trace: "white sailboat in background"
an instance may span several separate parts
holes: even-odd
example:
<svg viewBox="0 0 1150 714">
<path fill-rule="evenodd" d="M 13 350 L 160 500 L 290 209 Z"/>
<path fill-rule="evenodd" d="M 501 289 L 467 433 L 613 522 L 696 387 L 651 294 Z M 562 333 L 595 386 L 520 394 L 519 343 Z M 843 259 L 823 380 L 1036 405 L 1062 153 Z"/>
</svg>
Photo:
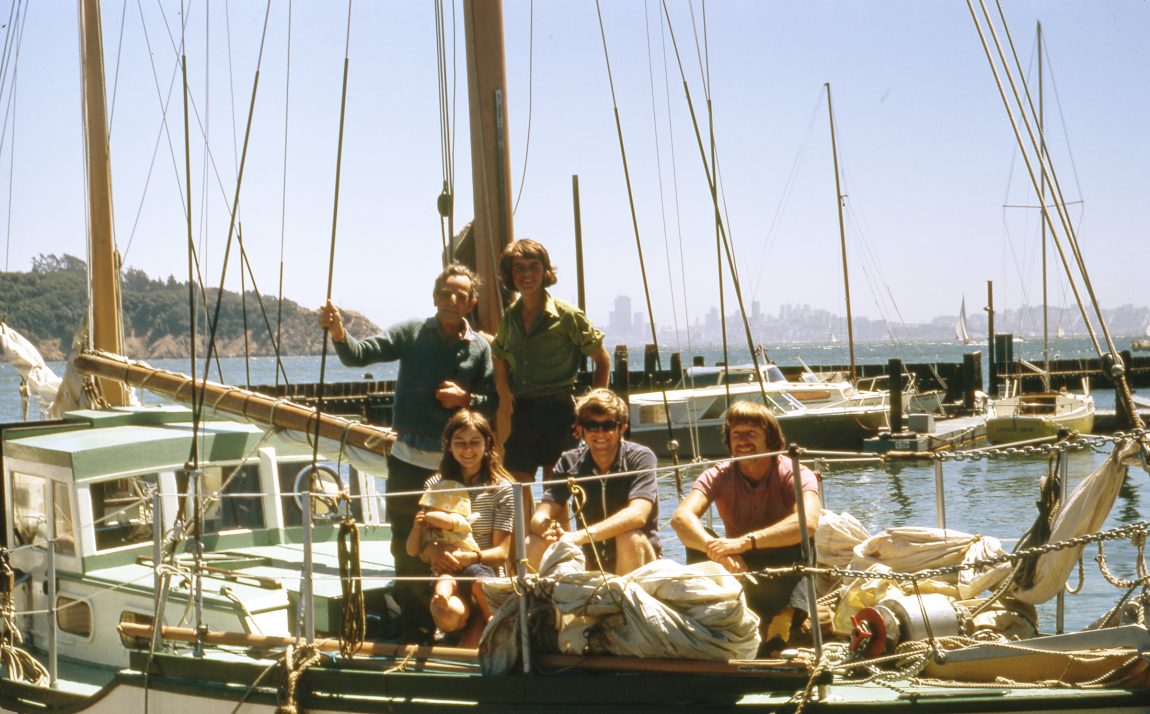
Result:
<svg viewBox="0 0 1150 714">
<path fill-rule="evenodd" d="M 1081 394 L 1070 393 L 1065 387 L 1057 390 L 1051 388 L 1049 345 L 1046 251 L 1048 210 L 1047 196 L 1048 190 L 1047 171 L 1043 170 L 1037 186 L 1039 203 L 1043 204 L 1044 220 L 1041 225 L 1043 293 L 1043 365 L 1040 367 L 1021 359 L 1020 364 L 1041 375 L 1042 389 L 1037 392 L 1023 393 L 1020 375 L 1006 380 L 1004 397 L 988 400 L 986 426 L 988 440 L 995 444 L 1004 444 L 1053 437 L 1065 430 L 1081 433 L 1092 433 L 1096 409 L 1094 399 L 1090 393 L 1088 380 L 1083 380 Z M 1040 155 L 1045 154 L 1045 144 L 1042 107 L 1043 45 L 1040 23 L 1037 27 L 1038 86 L 1037 113 Z M 1054 208 L 1065 207 L 1061 194 L 1056 191 L 1052 193 Z M 1022 342 L 1021 338 L 1015 337 L 1015 342 Z"/>
<path fill-rule="evenodd" d="M 970 344 L 974 341 L 970 337 L 967 328 L 967 320 L 965 306 L 965 299 L 963 296 L 958 319 L 955 326 L 955 336 L 957 340 L 963 344 Z"/>
</svg>

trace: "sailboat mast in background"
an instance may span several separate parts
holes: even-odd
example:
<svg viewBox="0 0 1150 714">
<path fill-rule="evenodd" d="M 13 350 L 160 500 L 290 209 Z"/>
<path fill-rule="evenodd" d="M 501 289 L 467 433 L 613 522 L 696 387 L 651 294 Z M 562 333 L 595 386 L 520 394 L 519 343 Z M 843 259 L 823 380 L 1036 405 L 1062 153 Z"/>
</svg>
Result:
<svg viewBox="0 0 1150 714">
<path fill-rule="evenodd" d="M 90 301 L 88 325 L 90 342 L 94 348 L 117 354 L 123 354 L 123 333 L 121 319 L 119 268 L 113 237 L 111 185 L 101 20 L 98 0 L 80 0 L 79 5 L 81 44 L 84 129 L 89 210 L 89 279 Z M 115 407 L 128 404 L 128 391 L 122 383 L 102 378 L 99 383 L 104 398 Z"/>
<path fill-rule="evenodd" d="M 850 362 L 850 380 L 852 384 L 857 383 L 857 372 L 854 347 L 852 314 L 849 277 L 843 211 L 843 196 L 841 188 L 834 118 L 830 84 L 825 84 L 827 95 L 832 151 L 834 166 L 836 193 L 843 272 L 846 316 Z"/>
</svg>

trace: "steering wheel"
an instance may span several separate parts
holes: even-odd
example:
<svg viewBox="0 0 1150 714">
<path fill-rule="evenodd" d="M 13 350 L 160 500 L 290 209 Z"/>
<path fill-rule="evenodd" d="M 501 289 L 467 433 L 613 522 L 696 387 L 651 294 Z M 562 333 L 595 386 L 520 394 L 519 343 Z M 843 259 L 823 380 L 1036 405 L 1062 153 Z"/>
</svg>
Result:
<svg viewBox="0 0 1150 714">
<path fill-rule="evenodd" d="M 309 492 L 312 499 L 312 519 L 329 519 L 339 516 L 339 494 L 343 489 L 341 478 L 337 471 L 326 465 L 309 464 L 297 473 L 293 486 L 295 503 L 302 513 L 304 509 L 304 494 Z"/>
</svg>

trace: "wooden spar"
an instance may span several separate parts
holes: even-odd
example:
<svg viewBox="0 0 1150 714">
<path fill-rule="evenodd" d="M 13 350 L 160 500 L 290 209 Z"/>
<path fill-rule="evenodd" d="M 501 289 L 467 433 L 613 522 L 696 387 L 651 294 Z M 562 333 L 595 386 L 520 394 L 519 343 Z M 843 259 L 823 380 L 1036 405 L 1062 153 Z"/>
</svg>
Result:
<svg viewBox="0 0 1150 714">
<path fill-rule="evenodd" d="M 508 109 L 502 7 L 501 0 L 466 0 L 464 10 L 470 115 L 474 212 L 475 268 L 484 284 L 479 296 L 478 327 L 493 334 L 498 327 L 503 313 L 497 263 L 502 248 L 513 240 L 512 201 L 509 154 Z"/>
<path fill-rule="evenodd" d="M 469 661 L 478 661 L 477 649 L 437 646 L 364 642 L 356 652 L 365 656 L 392 656 L 416 658 L 427 658 L 431 657 Z M 284 647 L 298 644 L 300 640 L 290 637 L 221 631 L 207 631 L 201 640 L 206 644 L 241 647 L 254 647 L 262 649 Z M 163 638 L 171 641 L 194 642 L 198 639 L 194 628 L 183 628 L 163 626 L 161 632 Z M 130 637 L 151 639 L 152 625 L 122 622 L 119 626 L 121 632 Z M 321 652 L 340 651 L 339 639 L 317 638 L 314 643 Z"/>
<path fill-rule="evenodd" d="M 537 656 L 540 665 L 557 670 L 568 668 L 616 672 L 658 672 L 761 676 L 772 673 L 793 676 L 798 671 L 806 671 L 805 665 L 785 660 L 742 660 L 720 661 L 646 658 L 614 656 L 586 656 L 552 654 Z M 468 662 L 479 662 L 478 649 L 454 647 L 367 642 L 359 646 L 355 654 L 368 657 L 392 657 L 416 660 L 432 658 Z M 296 638 L 235 632 L 206 631 L 201 641 L 206 644 L 259 649 L 281 648 L 298 644 Z M 161 636 L 169 641 L 192 642 L 198 641 L 195 629 L 162 626 Z M 118 628 L 127 637 L 151 639 L 152 625 L 122 622 Z M 328 652 L 339 651 L 339 640 L 319 637 L 314 643 L 320 651 Z"/>
<path fill-rule="evenodd" d="M 112 204 L 101 20 L 98 0 L 82 0 L 79 4 L 81 41 L 84 130 L 88 191 L 89 263 L 88 268 L 90 297 L 89 330 L 90 344 L 96 349 L 118 354 L 123 354 L 123 332 L 121 322 L 119 267 L 113 239 Z M 122 384 L 111 381 L 101 381 L 100 386 L 104 397 L 113 407 L 128 404 L 128 393 Z"/>
<path fill-rule="evenodd" d="M 204 403 L 214 410 L 243 417 L 262 424 L 309 434 L 316 433 L 317 411 L 288 401 L 260 394 L 240 388 L 197 380 L 194 384 L 195 392 L 204 391 Z M 76 357 L 75 366 L 82 372 L 128 385 L 142 387 L 180 401 L 188 401 L 193 393 L 193 382 L 187 376 L 156 368 L 116 355 L 86 350 Z M 396 435 L 390 429 L 355 422 L 329 414 L 319 414 L 318 436 L 381 455 L 388 453 Z"/>
</svg>

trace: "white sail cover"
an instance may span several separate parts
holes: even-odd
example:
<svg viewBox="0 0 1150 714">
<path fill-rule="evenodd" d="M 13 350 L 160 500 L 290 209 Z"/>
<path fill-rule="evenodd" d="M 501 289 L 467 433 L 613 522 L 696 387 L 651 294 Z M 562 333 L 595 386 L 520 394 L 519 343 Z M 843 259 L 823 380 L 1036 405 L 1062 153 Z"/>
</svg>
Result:
<svg viewBox="0 0 1150 714">
<path fill-rule="evenodd" d="M 1097 531 L 1102 528 L 1125 478 L 1128 464 L 1138 457 L 1140 446 L 1136 440 L 1129 440 L 1117 445 L 1108 458 L 1079 484 L 1055 513 L 1049 542 L 1055 543 Z M 1043 554 L 1038 561 L 1033 584 L 1030 588 L 1013 590 L 1012 595 L 1023 603 L 1036 604 L 1047 601 L 1063 589 L 1070 573 L 1081 555 L 1084 545 Z"/>
<path fill-rule="evenodd" d="M 42 418 L 48 418 L 59 387 L 62 380 L 46 364 L 37 348 L 16 331 L 4 323 L 0 323 L 0 355 L 14 367 L 27 385 L 30 397 L 37 400 Z"/>
<path fill-rule="evenodd" d="M 547 550 L 540 568 L 542 575 L 529 586 L 537 597 L 545 597 L 555 610 L 560 651 L 566 654 L 582 654 L 711 660 L 753 659 L 760 645 L 759 618 L 746 606 L 740 581 L 714 562 L 686 566 L 667 560 L 656 560 L 623 577 L 585 571 L 582 549 L 560 540 Z M 519 659 L 518 598 L 509 579 L 488 584 L 485 589 L 496 610 L 484 632 L 480 647 L 480 662 L 485 674 L 508 673 Z"/>
</svg>

